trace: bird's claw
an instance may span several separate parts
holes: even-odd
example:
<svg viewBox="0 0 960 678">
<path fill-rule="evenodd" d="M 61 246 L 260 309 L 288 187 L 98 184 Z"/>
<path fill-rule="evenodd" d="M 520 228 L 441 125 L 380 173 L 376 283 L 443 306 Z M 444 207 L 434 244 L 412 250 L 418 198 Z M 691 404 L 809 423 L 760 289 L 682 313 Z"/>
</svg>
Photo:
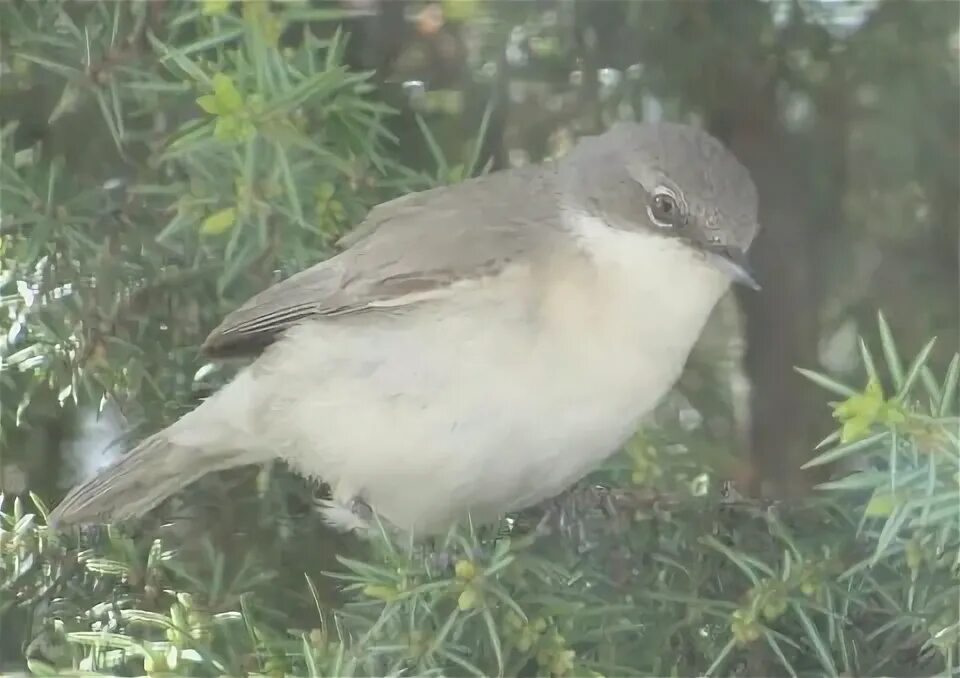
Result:
<svg viewBox="0 0 960 678">
<path fill-rule="evenodd" d="M 331 499 L 325 499 L 318 502 L 323 516 L 324 522 L 338 531 L 363 533 L 371 529 L 373 518 L 372 508 L 361 498 L 354 496 L 345 500 Z"/>
</svg>

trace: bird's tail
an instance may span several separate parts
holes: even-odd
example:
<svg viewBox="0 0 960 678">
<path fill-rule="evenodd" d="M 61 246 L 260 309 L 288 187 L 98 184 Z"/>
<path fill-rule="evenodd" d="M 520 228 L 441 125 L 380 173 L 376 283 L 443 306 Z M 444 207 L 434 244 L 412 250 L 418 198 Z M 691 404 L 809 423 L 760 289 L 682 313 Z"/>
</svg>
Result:
<svg viewBox="0 0 960 678">
<path fill-rule="evenodd" d="M 57 527 L 79 523 L 118 520 L 141 516 L 164 500 L 208 473 L 262 461 L 253 451 L 229 442 L 243 440 L 244 433 L 236 429 L 237 422 L 243 422 L 249 393 L 249 376 L 242 375 L 224 389 L 168 428 L 148 438 L 87 482 L 72 489 L 49 517 L 49 525 Z"/>
</svg>

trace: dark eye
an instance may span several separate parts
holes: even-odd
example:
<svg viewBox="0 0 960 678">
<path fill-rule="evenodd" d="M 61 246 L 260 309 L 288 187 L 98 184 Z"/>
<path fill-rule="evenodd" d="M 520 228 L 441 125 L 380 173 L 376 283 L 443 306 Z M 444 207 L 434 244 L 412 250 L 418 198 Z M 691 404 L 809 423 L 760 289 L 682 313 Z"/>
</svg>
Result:
<svg viewBox="0 0 960 678">
<path fill-rule="evenodd" d="M 676 199 L 668 193 L 662 192 L 658 192 L 654 196 L 649 209 L 650 216 L 656 224 L 662 227 L 672 227 L 678 225 L 681 219 L 681 211 Z"/>
</svg>

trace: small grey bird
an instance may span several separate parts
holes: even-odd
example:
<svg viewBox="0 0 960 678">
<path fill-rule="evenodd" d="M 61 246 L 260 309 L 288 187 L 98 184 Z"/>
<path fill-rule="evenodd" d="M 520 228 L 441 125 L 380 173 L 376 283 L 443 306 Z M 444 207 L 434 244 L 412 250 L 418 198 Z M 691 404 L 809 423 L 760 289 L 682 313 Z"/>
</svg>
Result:
<svg viewBox="0 0 960 678">
<path fill-rule="evenodd" d="M 501 172 L 396 199 L 374 208 L 359 228 L 343 238 L 343 252 L 267 289 L 225 318 L 204 343 L 209 357 L 246 356 L 254 360 L 233 381 L 174 424 L 151 437 L 92 480 L 74 489 L 50 516 L 55 524 L 140 515 L 188 484 L 213 471 L 280 458 L 305 475 L 325 480 L 334 490 L 328 518 L 349 526 L 353 508 L 364 504 L 401 529 L 433 534 L 468 514 L 482 522 L 558 495 L 616 451 L 677 379 L 712 309 L 734 280 L 756 287 L 743 261 L 758 228 L 756 190 L 746 169 L 716 139 L 693 127 L 675 124 L 618 123 L 604 134 L 584 138 L 560 161 Z"/>
</svg>

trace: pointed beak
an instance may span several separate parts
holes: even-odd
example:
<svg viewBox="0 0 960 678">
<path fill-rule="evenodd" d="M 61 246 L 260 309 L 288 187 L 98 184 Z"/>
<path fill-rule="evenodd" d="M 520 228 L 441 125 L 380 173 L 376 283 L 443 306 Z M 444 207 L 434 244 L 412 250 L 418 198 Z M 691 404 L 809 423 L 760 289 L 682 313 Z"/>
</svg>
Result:
<svg viewBox="0 0 960 678">
<path fill-rule="evenodd" d="M 736 283 L 744 285 L 758 291 L 761 289 L 747 262 L 745 252 L 739 248 L 731 247 L 714 247 L 708 250 L 707 256 L 712 265 L 729 276 Z"/>
</svg>

